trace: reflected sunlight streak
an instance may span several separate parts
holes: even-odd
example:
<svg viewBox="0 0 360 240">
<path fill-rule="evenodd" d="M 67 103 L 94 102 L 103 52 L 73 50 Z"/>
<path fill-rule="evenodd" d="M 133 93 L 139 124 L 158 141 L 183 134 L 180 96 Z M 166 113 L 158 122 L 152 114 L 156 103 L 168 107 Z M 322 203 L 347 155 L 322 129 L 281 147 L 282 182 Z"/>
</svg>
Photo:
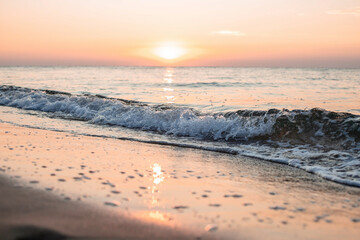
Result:
<svg viewBox="0 0 360 240">
<path fill-rule="evenodd" d="M 150 211 L 148 216 L 153 219 L 161 221 L 168 221 L 172 219 L 168 216 L 158 211 L 152 211 L 151 213 Z"/>
<path fill-rule="evenodd" d="M 173 81 L 173 69 L 171 68 L 167 68 L 166 71 L 164 75 L 164 81 L 168 84 L 170 85 Z M 166 94 L 162 97 L 165 98 L 167 101 L 167 103 L 174 103 L 175 97 L 176 96 L 170 95 L 165 95 L 170 93 L 164 93 Z M 163 91 L 166 92 L 174 92 L 174 89 L 169 87 L 165 88 L 163 88 Z"/>
<path fill-rule="evenodd" d="M 153 176 L 154 178 L 153 183 L 157 185 L 162 182 L 163 182 L 164 178 L 162 171 L 161 165 L 160 165 L 156 163 L 154 163 L 152 168 L 153 172 Z"/>
</svg>

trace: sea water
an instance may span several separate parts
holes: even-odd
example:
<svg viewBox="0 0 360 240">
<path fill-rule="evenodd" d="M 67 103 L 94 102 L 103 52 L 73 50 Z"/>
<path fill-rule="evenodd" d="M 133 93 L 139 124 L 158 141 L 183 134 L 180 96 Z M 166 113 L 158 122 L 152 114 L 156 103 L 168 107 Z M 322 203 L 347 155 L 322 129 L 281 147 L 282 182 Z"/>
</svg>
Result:
<svg viewBox="0 0 360 240">
<path fill-rule="evenodd" d="M 263 160 L 284 163 L 319 175 L 327 179 L 341 183 L 360 187 L 360 69 L 313 69 L 291 68 L 235 68 L 213 67 L 9 67 L 0 67 L 0 121 L 18 125 L 102 137 L 109 137 L 158 144 L 162 144 L 256 157 Z"/>
</svg>

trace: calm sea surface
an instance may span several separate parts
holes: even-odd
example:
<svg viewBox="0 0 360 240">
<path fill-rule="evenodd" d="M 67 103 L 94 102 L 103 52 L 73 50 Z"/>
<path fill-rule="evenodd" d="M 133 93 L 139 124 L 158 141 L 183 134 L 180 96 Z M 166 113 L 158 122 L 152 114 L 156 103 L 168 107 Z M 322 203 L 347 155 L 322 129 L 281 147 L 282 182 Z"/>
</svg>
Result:
<svg viewBox="0 0 360 240">
<path fill-rule="evenodd" d="M 317 107 L 333 111 L 341 111 L 360 114 L 360 69 L 328 69 L 262 68 L 188 67 L 173 68 L 157 67 L 9 67 L 0 67 L 0 78 L 1 84 L 5 84 L 38 89 L 48 89 L 68 92 L 75 94 L 87 93 L 157 104 L 164 103 L 183 105 L 192 107 L 205 111 L 217 112 L 222 111 L 232 111 L 241 109 L 260 110 L 267 110 L 271 108 L 308 109 Z"/>
</svg>

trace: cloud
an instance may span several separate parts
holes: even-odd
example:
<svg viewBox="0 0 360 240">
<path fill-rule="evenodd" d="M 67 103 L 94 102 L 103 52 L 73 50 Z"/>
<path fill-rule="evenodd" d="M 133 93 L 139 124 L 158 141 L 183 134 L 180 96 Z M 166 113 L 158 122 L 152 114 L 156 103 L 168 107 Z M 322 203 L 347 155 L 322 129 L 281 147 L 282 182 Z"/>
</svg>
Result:
<svg viewBox="0 0 360 240">
<path fill-rule="evenodd" d="M 350 9 L 342 10 L 331 10 L 326 12 L 327 14 L 338 15 L 347 15 L 360 16 L 360 6 L 358 7 L 354 7 Z"/>
<path fill-rule="evenodd" d="M 218 35 L 233 36 L 244 36 L 247 34 L 238 31 L 226 30 L 222 30 L 218 31 L 212 32 L 213 35 Z"/>
</svg>

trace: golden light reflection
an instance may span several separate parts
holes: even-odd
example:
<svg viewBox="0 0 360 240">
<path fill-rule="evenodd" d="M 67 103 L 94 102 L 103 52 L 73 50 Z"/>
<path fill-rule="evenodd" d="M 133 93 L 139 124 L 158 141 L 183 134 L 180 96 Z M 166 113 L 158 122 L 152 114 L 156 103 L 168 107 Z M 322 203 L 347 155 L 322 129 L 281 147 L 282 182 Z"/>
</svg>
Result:
<svg viewBox="0 0 360 240">
<path fill-rule="evenodd" d="M 155 206 L 158 205 L 158 196 L 159 191 L 157 187 L 157 185 L 164 181 L 164 174 L 163 174 L 161 165 L 157 163 L 154 163 L 151 167 L 151 168 L 153 172 L 153 184 L 154 184 L 151 189 L 151 206 Z"/>
<path fill-rule="evenodd" d="M 169 68 L 170 69 L 166 69 L 166 71 L 164 75 L 164 79 L 168 84 L 169 82 L 169 84 L 173 82 L 173 69 Z"/>
<path fill-rule="evenodd" d="M 164 80 L 168 83 L 172 83 L 173 81 L 173 79 L 169 77 L 164 77 Z"/>
<path fill-rule="evenodd" d="M 163 171 L 162 173 L 161 165 L 160 165 L 156 163 L 154 163 L 152 167 L 154 180 L 153 181 L 154 184 L 157 185 L 162 182 L 163 182 L 164 178 Z"/>
<path fill-rule="evenodd" d="M 144 221 L 149 222 L 152 224 L 156 223 L 157 224 L 167 226 L 174 226 L 176 223 L 173 219 L 172 215 L 160 212 L 160 211 L 155 210 L 153 211 L 149 211 L 141 212 L 139 215 L 141 221 Z"/>
<path fill-rule="evenodd" d="M 169 216 L 158 211 L 151 211 L 153 212 L 149 212 L 148 216 L 153 219 L 161 221 L 168 221 L 172 219 Z"/>
<path fill-rule="evenodd" d="M 170 88 L 163 88 L 163 91 L 174 91 L 174 89 Z"/>
<path fill-rule="evenodd" d="M 158 204 L 158 200 L 154 194 L 154 192 L 152 192 L 151 202 L 151 206 L 149 207 L 156 206 Z"/>
<path fill-rule="evenodd" d="M 165 98 L 167 101 L 167 103 L 174 103 L 175 99 L 175 96 L 168 94 L 172 94 L 169 92 L 174 92 L 174 89 L 170 87 L 163 88 L 163 91 L 166 92 L 164 96 L 162 97 Z M 173 70 L 172 68 L 168 68 L 165 73 L 164 76 L 164 81 L 168 84 L 170 85 L 173 81 Z"/>
<path fill-rule="evenodd" d="M 176 98 L 173 96 L 165 96 L 165 97 L 168 101 L 168 103 L 171 103 L 174 102 L 169 100 L 173 100 Z"/>
</svg>

